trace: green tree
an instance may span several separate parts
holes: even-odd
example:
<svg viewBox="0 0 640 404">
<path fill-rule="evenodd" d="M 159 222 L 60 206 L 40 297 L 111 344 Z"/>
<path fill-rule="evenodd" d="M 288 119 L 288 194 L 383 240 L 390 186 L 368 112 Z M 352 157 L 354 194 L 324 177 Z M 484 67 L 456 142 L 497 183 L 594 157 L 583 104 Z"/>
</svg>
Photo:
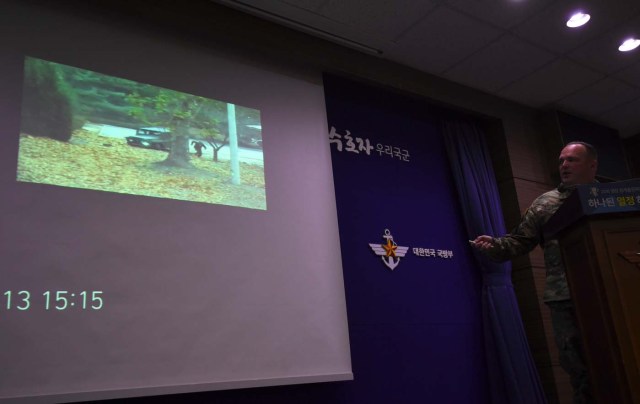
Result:
<svg viewBox="0 0 640 404">
<path fill-rule="evenodd" d="M 69 66 L 59 65 L 66 81 L 75 93 L 78 100 L 76 115 L 87 121 L 125 127 L 138 127 L 138 122 L 130 113 L 130 106 L 126 98 L 129 93 L 137 91 L 146 85 L 134 81 L 123 79 Z"/>
<path fill-rule="evenodd" d="M 216 106 L 216 110 L 211 112 L 210 116 L 214 117 L 209 127 L 203 130 L 201 138 L 206 141 L 212 147 L 213 153 L 213 162 L 219 162 L 218 155 L 221 148 L 229 144 L 229 125 L 227 112 L 227 108 L 218 103 Z M 262 141 L 261 134 L 261 130 L 255 128 L 260 126 L 260 114 L 259 110 L 238 106 L 236 106 L 237 134 L 239 142 L 246 145 L 258 146 Z"/>
<path fill-rule="evenodd" d="M 126 98 L 130 106 L 130 114 L 149 125 L 170 128 L 172 135 L 172 141 L 169 153 L 164 163 L 171 166 L 190 167 L 188 142 L 192 132 L 200 134 L 198 136 L 209 142 L 213 142 L 220 139 L 219 124 L 219 115 L 226 104 L 221 102 L 197 96 L 166 89 L 150 86 L 145 86 L 130 94 Z"/>
<path fill-rule="evenodd" d="M 82 124 L 77 122 L 74 126 L 74 117 L 75 95 L 65 81 L 58 65 L 46 61 L 28 57 L 25 61 L 25 70 L 22 103 L 22 131 L 35 136 L 47 137 L 58 140 L 67 141 L 71 138 L 74 129 Z"/>
</svg>

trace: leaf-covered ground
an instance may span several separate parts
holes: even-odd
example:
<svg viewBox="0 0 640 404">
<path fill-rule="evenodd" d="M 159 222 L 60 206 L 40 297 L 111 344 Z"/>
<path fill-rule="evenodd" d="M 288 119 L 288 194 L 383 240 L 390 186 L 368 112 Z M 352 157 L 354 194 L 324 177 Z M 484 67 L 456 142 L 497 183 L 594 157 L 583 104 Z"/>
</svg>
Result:
<svg viewBox="0 0 640 404">
<path fill-rule="evenodd" d="M 263 167 L 240 163 L 241 186 L 230 184 L 231 170 L 229 161 L 214 162 L 210 159 L 191 157 L 192 168 L 171 168 L 158 164 L 166 159 L 167 152 L 129 146 L 124 139 L 102 137 L 85 130 L 76 130 L 68 143 L 46 138 L 21 134 L 18 170 L 18 180 L 23 181 L 148 196 L 228 205 L 259 209 L 266 209 L 265 185 Z"/>
</svg>

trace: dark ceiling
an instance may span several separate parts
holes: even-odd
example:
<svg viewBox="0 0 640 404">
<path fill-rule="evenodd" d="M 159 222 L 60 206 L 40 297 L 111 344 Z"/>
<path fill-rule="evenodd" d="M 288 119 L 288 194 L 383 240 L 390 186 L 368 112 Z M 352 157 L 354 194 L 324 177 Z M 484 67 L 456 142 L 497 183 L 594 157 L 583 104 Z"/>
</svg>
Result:
<svg viewBox="0 0 640 404">
<path fill-rule="evenodd" d="M 533 108 L 554 108 L 614 128 L 625 138 L 640 133 L 640 48 L 630 52 L 620 52 L 617 47 L 629 36 L 640 37 L 640 0 L 630 0 L 347 0 L 211 0 L 217 3 L 375 55 Z M 592 15 L 591 21 L 583 27 L 572 29 L 566 27 L 565 22 L 574 10 L 583 10 Z"/>
</svg>

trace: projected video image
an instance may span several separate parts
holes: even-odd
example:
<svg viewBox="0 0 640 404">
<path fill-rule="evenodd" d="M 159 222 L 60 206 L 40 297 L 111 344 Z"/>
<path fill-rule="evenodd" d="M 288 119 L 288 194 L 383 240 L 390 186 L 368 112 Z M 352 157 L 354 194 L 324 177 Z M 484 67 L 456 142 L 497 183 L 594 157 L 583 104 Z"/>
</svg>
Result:
<svg viewBox="0 0 640 404">
<path fill-rule="evenodd" d="M 19 181 L 225 205 L 266 210 L 266 200 L 262 142 L 262 130 L 259 110 L 136 82 L 34 58 L 26 57 L 25 62 L 20 139 L 17 177 Z"/>
</svg>

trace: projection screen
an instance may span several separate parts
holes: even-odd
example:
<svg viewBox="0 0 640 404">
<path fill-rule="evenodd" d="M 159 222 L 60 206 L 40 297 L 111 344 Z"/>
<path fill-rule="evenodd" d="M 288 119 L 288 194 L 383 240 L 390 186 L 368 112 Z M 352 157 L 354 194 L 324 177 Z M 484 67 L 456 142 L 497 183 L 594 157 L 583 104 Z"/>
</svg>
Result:
<svg viewBox="0 0 640 404">
<path fill-rule="evenodd" d="M 27 3 L 3 1 L 0 74 L 0 364 L 0 399 L 50 402 L 83 400 L 352 379 L 334 193 L 321 76 L 277 67 L 248 54 L 201 48 L 155 32 L 117 27 Z"/>
</svg>

